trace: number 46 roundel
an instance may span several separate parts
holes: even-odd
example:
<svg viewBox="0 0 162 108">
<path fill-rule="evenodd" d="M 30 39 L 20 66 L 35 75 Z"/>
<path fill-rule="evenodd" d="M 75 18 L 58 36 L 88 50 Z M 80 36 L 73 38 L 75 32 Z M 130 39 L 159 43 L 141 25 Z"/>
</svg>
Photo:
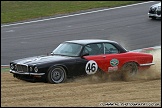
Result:
<svg viewBox="0 0 162 108">
<path fill-rule="evenodd" d="M 92 60 L 88 61 L 86 65 L 85 70 L 87 74 L 95 74 L 98 68 L 98 66 L 96 62 Z"/>
</svg>

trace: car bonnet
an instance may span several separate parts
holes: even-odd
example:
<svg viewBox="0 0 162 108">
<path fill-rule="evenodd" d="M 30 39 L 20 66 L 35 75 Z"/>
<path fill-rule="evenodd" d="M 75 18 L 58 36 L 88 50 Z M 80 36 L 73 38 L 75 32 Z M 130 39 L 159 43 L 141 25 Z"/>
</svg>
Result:
<svg viewBox="0 0 162 108">
<path fill-rule="evenodd" d="M 12 62 L 19 64 L 33 65 L 36 64 L 34 65 L 38 64 L 41 64 L 54 62 L 68 60 L 73 58 L 71 57 L 65 56 L 61 56 L 56 55 L 52 56 L 38 56 L 26 58 L 20 59 L 19 59 Z"/>
</svg>

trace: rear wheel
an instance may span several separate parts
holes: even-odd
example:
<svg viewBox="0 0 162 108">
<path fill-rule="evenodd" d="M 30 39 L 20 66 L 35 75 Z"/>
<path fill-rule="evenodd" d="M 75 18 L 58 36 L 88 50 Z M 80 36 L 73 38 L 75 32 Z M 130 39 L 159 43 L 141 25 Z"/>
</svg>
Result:
<svg viewBox="0 0 162 108">
<path fill-rule="evenodd" d="M 61 83 L 65 81 L 66 79 L 66 72 L 64 68 L 60 66 L 56 66 L 58 67 L 55 67 L 51 69 L 50 70 L 47 75 L 47 81 L 50 83 Z"/>
<path fill-rule="evenodd" d="M 122 76 L 123 80 L 127 81 L 132 80 L 138 71 L 138 67 L 136 63 L 134 62 L 130 62 L 125 64 L 124 65 L 122 68 Z"/>
</svg>

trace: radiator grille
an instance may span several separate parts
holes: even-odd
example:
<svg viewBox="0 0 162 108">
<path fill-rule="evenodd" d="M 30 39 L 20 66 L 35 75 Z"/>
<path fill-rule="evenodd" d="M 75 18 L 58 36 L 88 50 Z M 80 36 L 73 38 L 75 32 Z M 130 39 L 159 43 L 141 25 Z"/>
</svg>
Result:
<svg viewBox="0 0 162 108">
<path fill-rule="evenodd" d="M 17 64 L 16 67 L 18 72 L 28 72 L 28 66 L 25 65 L 21 65 Z"/>
</svg>

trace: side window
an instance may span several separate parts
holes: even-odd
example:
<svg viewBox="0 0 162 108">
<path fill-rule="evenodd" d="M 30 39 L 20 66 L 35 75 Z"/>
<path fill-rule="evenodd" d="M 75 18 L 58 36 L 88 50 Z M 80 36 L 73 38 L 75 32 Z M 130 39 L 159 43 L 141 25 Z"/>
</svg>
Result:
<svg viewBox="0 0 162 108">
<path fill-rule="evenodd" d="M 119 50 L 113 45 L 109 43 L 104 43 L 105 50 L 105 54 L 114 54 L 119 53 Z"/>
<path fill-rule="evenodd" d="M 104 47 L 102 43 L 97 43 L 95 44 L 89 44 L 84 47 L 83 54 L 89 53 L 87 54 L 91 55 L 97 55 L 104 54 Z"/>
</svg>

